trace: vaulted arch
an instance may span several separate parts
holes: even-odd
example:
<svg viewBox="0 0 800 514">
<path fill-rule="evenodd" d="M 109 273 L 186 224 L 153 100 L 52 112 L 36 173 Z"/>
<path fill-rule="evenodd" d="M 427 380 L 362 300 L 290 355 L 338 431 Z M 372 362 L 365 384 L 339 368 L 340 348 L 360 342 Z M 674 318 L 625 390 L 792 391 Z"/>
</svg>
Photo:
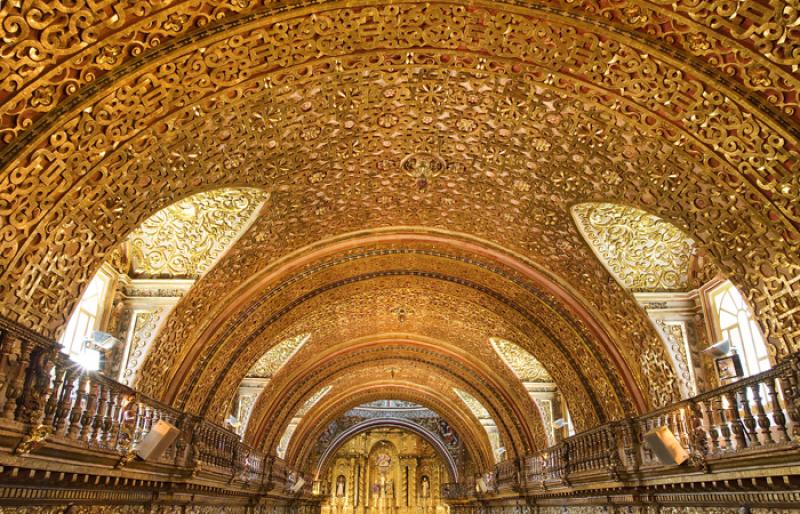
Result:
<svg viewBox="0 0 800 514">
<path fill-rule="evenodd" d="M 450 393 L 441 389 L 427 386 L 419 382 L 410 383 L 405 380 L 392 382 L 365 379 L 353 384 L 348 387 L 339 387 L 302 420 L 294 434 L 286 455 L 287 463 L 299 468 L 313 464 L 311 457 L 314 448 L 322 433 L 330 423 L 351 409 L 363 404 L 380 399 L 391 398 L 417 403 L 438 414 L 453 427 L 463 441 L 470 456 L 479 469 L 490 469 L 494 462 L 491 446 L 479 423 L 463 405 Z"/>
<path fill-rule="evenodd" d="M 420 436 L 432 445 L 447 464 L 448 472 L 452 482 L 457 482 L 459 477 L 458 471 L 455 463 L 447 451 L 440 438 L 424 427 L 415 423 L 404 420 L 388 418 L 383 419 L 380 418 L 372 420 L 367 420 L 349 429 L 337 437 L 328 448 L 322 456 L 316 468 L 314 476 L 317 477 L 322 476 L 328 465 L 331 457 L 335 454 L 336 450 L 348 440 L 362 432 L 379 427 L 395 427 L 404 429 L 414 433 Z"/>
<path fill-rule="evenodd" d="M 258 357 L 293 334 L 310 333 L 311 340 L 272 381 L 249 438 L 271 447 L 289 418 L 314 392 L 348 374 L 365 375 L 379 366 L 414 363 L 486 402 L 517 457 L 542 445 L 540 427 L 520 392 L 520 384 L 491 351 L 487 337 L 510 339 L 539 360 L 577 411 L 576 426 L 587 428 L 663 405 L 680 397 L 673 366 L 646 314 L 590 250 L 570 214 L 574 205 L 608 201 L 649 212 L 682 230 L 746 295 L 778 360 L 799 348 L 797 277 L 800 271 L 798 61 L 796 12 L 680 2 L 550 3 L 523 5 L 487 0 L 463 4 L 439 2 L 326 2 L 309 5 L 187 3 L 175 0 L 158 9 L 106 9 L 87 15 L 74 5 L 45 23 L 22 2 L 11 5 L 14 32 L 4 36 L 0 55 L 14 55 L 13 64 L 0 66 L 5 89 L 0 98 L 0 314 L 48 336 L 56 335 L 100 262 L 145 218 L 178 200 L 220 187 L 256 187 L 270 196 L 250 228 L 176 306 L 145 360 L 137 388 L 180 409 L 221 422 L 242 378 Z"/>
</svg>

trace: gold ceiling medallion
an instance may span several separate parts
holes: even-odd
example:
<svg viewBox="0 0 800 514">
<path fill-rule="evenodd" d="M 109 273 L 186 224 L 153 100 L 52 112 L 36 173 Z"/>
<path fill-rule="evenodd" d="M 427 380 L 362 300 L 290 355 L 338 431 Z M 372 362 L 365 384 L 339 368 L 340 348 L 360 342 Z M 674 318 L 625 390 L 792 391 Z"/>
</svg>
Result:
<svg viewBox="0 0 800 514">
<path fill-rule="evenodd" d="M 414 314 L 414 310 L 403 306 L 399 306 L 391 310 L 391 311 L 397 318 L 400 323 L 404 323 L 407 320 L 408 316 Z"/>
<path fill-rule="evenodd" d="M 400 164 L 401 169 L 408 175 L 415 179 L 420 190 L 426 189 L 431 180 L 441 175 L 448 167 L 446 162 L 440 155 L 424 151 L 422 152 L 416 152 L 405 157 Z"/>
</svg>

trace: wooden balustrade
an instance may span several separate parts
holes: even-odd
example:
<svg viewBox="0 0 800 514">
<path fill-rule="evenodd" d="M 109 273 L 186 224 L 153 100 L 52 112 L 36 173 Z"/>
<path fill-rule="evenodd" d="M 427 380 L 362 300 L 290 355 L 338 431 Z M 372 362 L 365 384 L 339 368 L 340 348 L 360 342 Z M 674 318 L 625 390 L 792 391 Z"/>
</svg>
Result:
<svg viewBox="0 0 800 514">
<path fill-rule="evenodd" d="M 243 481 L 288 485 L 299 478 L 279 459 L 270 458 L 241 442 L 238 435 L 208 421 L 185 414 L 99 374 L 81 368 L 58 351 L 59 346 L 0 318 L 0 413 L 6 427 L 43 438 L 41 433 L 62 445 L 90 449 L 129 459 L 148 432 L 161 420 L 177 426 L 182 434 L 157 462 L 193 471 L 201 469 Z M 616 421 L 578 434 L 522 460 L 500 462 L 491 474 L 492 488 L 547 487 L 583 479 L 597 481 L 599 474 L 611 480 L 622 480 L 665 468 L 644 441 L 644 434 L 656 428 L 667 427 L 691 456 L 690 466 L 702 467 L 750 453 L 800 447 L 800 353 L 770 370 L 635 418 Z M 442 494 L 447 499 L 475 493 L 475 482 L 443 485 Z"/>
<path fill-rule="evenodd" d="M 281 460 L 267 457 L 261 452 L 243 443 L 237 434 L 203 419 L 185 414 L 98 373 L 83 369 L 59 351 L 59 345 L 0 318 L 0 414 L 5 420 L 3 425 L 23 434 L 45 434 L 46 441 L 69 447 L 92 450 L 128 462 L 133 457 L 136 447 L 159 421 L 163 420 L 177 427 L 182 432 L 178 438 L 156 462 L 195 472 L 199 469 L 249 483 L 256 482 L 266 485 L 268 479 L 274 484 L 285 482 L 290 474 Z"/>
<path fill-rule="evenodd" d="M 763 451 L 780 451 L 785 448 L 800 448 L 800 353 L 763 373 L 749 377 L 697 396 L 637 417 L 610 423 L 570 437 L 558 444 L 524 458 L 521 469 L 523 486 L 529 488 L 547 488 L 556 484 L 567 485 L 579 480 L 596 481 L 599 473 L 614 481 L 635 478 L 644 473 L 656 473 L 671 467 L 660 462 L 643 439 L 648 431 L 661 427 L 667 427 L 690 455 L 689 466 L 702 469 L 729 459 Z M 510 461 L 497 464 L 494 474 L 502 484 L 517 465 Z M 456 484 L 446 484 L 450 499 L 474 495 L 474 488 L 460 487 Z"/>
</svg>

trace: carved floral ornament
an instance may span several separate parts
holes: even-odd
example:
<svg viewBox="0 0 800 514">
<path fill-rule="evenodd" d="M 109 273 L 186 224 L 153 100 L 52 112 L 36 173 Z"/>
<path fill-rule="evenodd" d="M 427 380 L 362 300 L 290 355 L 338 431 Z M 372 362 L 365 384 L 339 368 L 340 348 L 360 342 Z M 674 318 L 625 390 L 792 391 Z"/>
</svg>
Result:
<svg viewBox="0 0 800 514">
<path fill-rule="evenodd" d="M 492 337 L 490 341 L 493 347 L 501 357 L 521 380 L 525 382 L 552 382 L 553 380 L 551 376 L 538 360 L 529 352 L 517 345 L 509 341 L 499 338 Z"/>
<path fill-rule="evenodd" d="M 231 185 L 270 188 L 270 207 L 184 300 L 166 324 L 146 365 L 145 389 L 167 382 L 226 304 L 217 292 L 232 291 L 271 263 L 330 235 L 395 226 L 443 227 L 500 245 L 569 284 L 618 345 L 636 383 L 645 390 L 670 374 L 652 343 L 656 338 L 625 292 L 608 287 L 608 276 L 571 224 L 568 205 L 600 199 L 643 207 L 685 230 L 748 295 L 778 356 L 797 348 L 799 263 L 797 141 L 796 10 L 771 9 L 751 1 L 720 5 L 694 2 L 649 3 L 630 0 L 609 6 L 588 1 L 537 9 L 481 1 L 472 8 L 437 3 L 350 7 L 335 3 L 278 13 L 256 2 L 245 6 L 170 2 L 161 9 L 144 6 L 88 12 L 78 4 L 69 12 L 23 12 L 23 3 L 5 3 L 2 45 L 3 122 L 0 186 L 0 302 L 3 314 L 50 335 L 57 330 L 105 254 L 155 211 L 193 193 Z M 423 189 L 411 186 L 403 158 L 422 151 L 452 163 Z M 602 362 L 586 372 L 603 375 Z M 433 160 L 414 171 L 435 169 Z"/>
<path fill-rule="evenodd" d="M 724 258 L 731 247 L 737 254 L 748 254 L 745 247 L 739 253 L 738 243 L 745 244 L 756 237 L 740 237 L 739 234 L 762 235 L 759 239 L 797 246 L 795 237 L 789 235 L 797 233 L 793 224 L 797 189 L 794 174 L 784 166 L 796 160 L 792 157 L 794 140 L 789 135 L 774 131 L 770 122 L 776 114 L 764 105 L 749 105 L 723 84 L 717 83 L 714 77 L 706 76 L 699 70 L 693 79 L 684 78 L 683 72 L 673 64 L 655 44 L 644 53 L 635 50 L 632 42 L 625 40 L 624 34 L 607 34 L 599 24 L 595 29 L 599 35 L 577 32 L 566 25 L 568 22 L 552 13 L 549 18 L 537 18 L 537 11 L 524 11 L 531 16 L 518 14 L 509 15 L 507 37 L 494 37 L 489 28 L 488 34 L 480 33 L 475 40 L 468 32 L 453 31 L 437 36 L 434 28 L 438 20 L 460 20 L 458 27 L 490 26 L 485 23 L 471 23 L 491 15 L 481 8 L 467 14 L 457 7 L 403 5 L 390 7 L 389 11 L 374 13 L 377 21 L 390 15 L 391 19 L 397 19 L 398 14 L 408 15 L 409 20 L 424 20 L 427 26 L 403 32 L 403 36 L 418 34 L 423 37 L 428 31 L 433 33 L 423 39 L 431 45 L 448 43 L 442 46 L 462 46 L 466 49 L 490 50 L 489 55 L 497 55 L 500 59 L 522 59 L 534 62 L 543 72 L 541 79 L 545 84 L 556 86 L 557 91 L 568 92 L 574 87 L 569 84 L 571 72 L 579 75 L 585 71 L 594 80 L 592 81 L 606 88 L 607 93 L 593 92 L 579 84 L 577 94 L 591 105 L 594 103 L 606 104 L 622 116 L 638 122 L 638 120 L 646 120 L 646 125 L 657 128 L 662 119 L 668 119 L 672 127 L 658 132 L 658 140 L 678 143 L 680 154 L 684 146 L 689 155 L 678 156 L 685 166 L 692 163 L 695 155 L 713 155 L 715 148 L 721 160 L 696 163 L 701 167 L 717 168 L 719 172 L 713 175 L 725 177 L 725 186 L 730 188 L 733 197 L 716 198 L 709 194 L 704 202 L 686 202 L 702 210 L 708 223 L 712 226 L 732 226 L 719 221 L 730 221 L 736 226 L 733 232 L 737 244 L 715 243 L 724 238 L 715 233 L 713 238 L 710 231 L 707 240 L 701 242 L 708 245 L 719 244 L 713 250 L 720 254 L 718 260 L 726 263 L 729 259 Z M 152 155 L 149 151 L 140 152 L 145 149 L 140 143 L 129 147 L 120 143 L 130 141 L 133 136 L 140 138 L 144 135 L 142 127 L 148 127 L 147 116 L 156 116 L 165 120 L 166 111 L 172 112 L 175 119 L 181 119 L 185 123 L 194 123 L 197 130 L 205 126 L 219 126 L 211 118 L 218 117 L 218 121 L 235 119 L 230 114 L 223 114 L 213 107 L 220 101 L 239 101 L 257 90 L 279 95 L 287 80 L 294 80 L 290 75 L 253 80 L 266 69 L 263 62 L 237 61 L 226 54 L 227 49 L 256 44 L 259 41 L 270 40 L 262 52 L 250 52 L 249 57 L 269 55 L 268 63 L 290 64 L 285 58 L 272 60 L 274 49 L 280 48 L 280 41 L 300 41 L 299 33 L 284 37 L 279 34 L 280 31 L 303 31 L 303 23 L 310 20 L 296 19 L 291 22 L 269 25 L 266 18 L 245 22 L 246 18 L 231 21 L 231 38 L 213 46 L 194 44 L 188 50 L 174 41 L 161 50 L 169 56 L 170 64 L 165 66 L 153 62 L 130 71 L 125 80 L 132 86 L 117 89 L 116 98 L 98 93 L 95 97 L 100 104 L 86 106 L 84 101 L 71 115 L 59 119 L 66 120 L 47 138 L 43 127 L 53 121 L 54 114 L 36 123 L 22 123 L 20 126 L 31 126 L 31 133 L 42 134 L 35 140 L 52 146 L 51 151 L 45 150 L 34 155 L 20 146 L 23 143 L 12 142 L 5 155 L 20 157 L 11 162 L 4 169 L 14 171 L 17 176 L 25 176 L 34 180 L 26 185 L 36 189 L 35 170 L 49 170 L 50 174 L 64 168 L 70 170 L 70 177 L 87 176 L 76 166 L 62 166 L 66 148 L 57 148 L 63 140 L 70 148 L 84 148 L 75 142 L 82 137 L 81 134 L 95 133 L 95 120 L 101 120 L 100 126 L 109 129 L 108 136 L 97 140 L 101 146 L 91 148 L 91 154 L 70 160 L 86 170 L 100 164 L 98 177 L 108 173 L 111 168 L 120 172 L 114 175 L 117 190 L 125 189 L 126 180 L 120 180 L 130 165 L 123 161 L 140 162 L 140 165 L 150 166 L 153 162 L 169 171 L 194 168 L 199 160 L 211 167 L 218 166 L 220 170 L 236 170 L 247 164 L 244 153 L 247 138 L 231 138 L 232 134 L 227 129 L 216 135 L 223 139 L 222 144 L 206 146 L 201 138 L 185 138 L 183 141 L 193 149 L 177 154 Z M 744 265 L 731 262 L 726 270 L 737 277 L 747 286 L 757 286 L 753 295 L 758 308 L 768 309 L 792 309 L 794 304 L 781 293 L 786 288 L 783 277 L 793 278 L 795 263 L 780 255 L 795 255 L 796 252 L 778 252 L 773 248 L 762 249 L 757 269 L 764 267 L 769 279 L 758 283 L 749 278 Z M 81 209 L 69 213 L 63 210 L 66 205 L 78 206 L 81 203 L 64 196 L 59 209 L 49 214 L 37 211 L 39 214 L 29 213 L 23 204 L 15 218 L 19 222 L 13 225 L 24 228 L 22 237 L 31 235 L 29 232 L 55 226 L 53 223 L 44 222 L 43 215 L 66 220 L 62 231 L 56 230 L 44 240 L 55 242 L 66 229 L 70 239 L 84 239 L 81 234 L 86 234 L 86 241 L 97 241 L 98 251 L 89 251 L 85 255 L 101 256 L 112 243 L 100 234 L 89 235 L 85 221 L 80 221 L 88 215 L 100 215 L 115 217 L 115 207 L 91 213 L 84 210 L 83 218 L 80 214 Z M 56 268 L 49 266 L 54 263 L 42 261 L 45 255 L 64 255 L 64 248 L 53 248 L 36 253 L 37 249 L 27 248 L 22 253 L 15 243 L 1 254 L 9 256 L 14 274 L 21 273 L 19 281 L 9 280 L 8 283 L 41 283 L 54 285 L 57 277 L 83 278 L 80 273 L 63 268 L 77 263 L 59 263 Z M 669 15 L 668 10 L 655 14 L 647 4 L 630 4 L 630 9 L 598 9 L 606 14 L 605 19 L 611 16 L 615 23 L 632 24 L 638 30 L 639 23 L 655 23 L 654 20 L 669 16 L 689 16 L 688 12 L 698 21 L 690 21 L 690 26 L 700 28 L 707 20 L 711 26 L 717 25 L 716 14 L 710 14 L 712 11 L 694 12 L 679 10 Z M 14 297 L 12 312 L 8 313 L 28 324 L 46 330 L 53 316 L 63 316 L 60 312 L 69 310 L 65 304 L 47 305 L 48 313 L 41 311 L 42 306 L 51 302 L 41 302 L 34 299 L 45 292 L 33 290 L 30 297 L 18 296 L 9 290 L 2 293 Z M 718 48 L 727 48 L 734 44 L 733 54 L 751 56 L 762 64 L 765 58 L 748 49 L 752 39 L 741 40 L 734 36 L 730 25 L 723 23 L 719 31 L 703 31 L 715 43 L 708 46 L 718 52 Z M 728 68 L 735 71 L 732 75 L 743 80 L 750 70 L 726 63 L 737 62 L 737 58 L 717 60 L 707 56 L 702 44 L 684 44 L 684 37 L 675 39 L 673 33 L 665 38 L 685 51 L 696 51 L 711 62 L 725 62 Z M 642 184 L 631 184 L 638 187 L 636 197 L 630 199 L 633 203 L 644 202 L 654 205 L 658 196 L 649 191 L 681 191 L 684 196 L 693 194 L 691 188 L 652 184 L 651 187 L 641 187 Z M 688 218 L 682 223 L 691 226 L 694 232 L 704 234 L 702 220 L 693 220 L 697 213 L 687 212 L 669 202 L 660 202 L 663 214 L 670 219 Z M 126 227 L 135 226 L 146 214 L 134 210 L 128 210 L 126 220 L 118 219 L 99 223 L 105 233 L 125 232 Z M 746 81 L 749 88 L 767 87 L 765 84 L 794 84 L 791 75 L 777 79 L 785 62 L 780 62 L 766 67 L 767 80 Z M 474 125 L 479 133 L 487 129 L 484 121 L 469 113 L 467 117 L 456 115 L 446 118 L 454 124 L 455 133 L 471 135 L 470 128 Z M 553 52 L 528 55 L 531 49 L 543 49 L 555 46 L 571 49 L 566 61 L 571 64 L 568 70 L 556 69 L 547 56 Z M 368 146 L 365 142 L 346 138 L 327 147 L 344 158 L 363 153 Z M 328 103 L 340 113 L 359 113 L 349 108 L 367 99 L 371 102 L 376 97 L 350 94 L 338 95 L 338 99 Z M 470 164 L 489 165 L 494 169 L 498 163 L 514 157 L 508 149 L 488 149 Z M 450 85 L 421 86 L 414 98 L 421 103 L 430 102 L 432 106 L 449 95 L 441 93 Z M 358 33 L 364 32 L 360 29 L 337 21 L 337 16 L 353 18 L 352 11 L 334 9 L 326 12 L 323 23 L 335 30 L 343 26 Z M 744 9 L 733 18 L 748 25 L 747 34 L 757 39 L 758 30 L 751 27 L 765 27 L 764 20 L 770 18 L 771 14 L 762 13 L 764 16 L 758 22 L 750 25 L 753 12 L 761 12 Z M 609 136 L 605 130 L 591 124 L 583 126 L 590 129 L 583 136 L 590 149 L 602 149 L 601 141 Z M 146 186 L 160 189 L 165 195 L 180 195 L 185 193 L 180 190 L 193 187 L 193 179 L 168 187 L 158 181 Z M 733 216 L 731 220 L 720 220 L 724 212 L 731 212 L 729 202 L 755 201 L 751 206 L 737 206 L 736 212 L 753 212 L 754 218 Z M 548 144 L 555 148 L 565 148 L 564 145 L 553 145 L 556 140 L 534 136 L 526 148 L 536 148 L 537 151 L 547 151 Z M 520 101 L 501 102 L 494 105 L 503 106 L 503 114 L 513 120 L 519 120 Z M 353 66 L 349 58 L 337 57 L 333 62 L 324 64 L 332 73 L 341 73 Z M 337 33 L 331 32 L 318 42 L 327 53 L 338 51 L 336 45 L 345 39 L 337 39 Z M 475 60 L 474 65 L 483 71 L 497 71 L 503 69 L 500 62 L 491 62 L 491 56 Z M 482 139 L 491 142 L 513 142 L 507 136 L 514 132 L 505 127 L 496 127 L 496 133 Z M 258 113 L 252 117 L 266 129 L 285 114 Z M 185 24 L 166 20 L 155 25 L 165 31 L 163 27 L 170 26 L 165 33 L 189 30 L 190 21 L 187 19 Z M 207 97 L 183 111 L 172 110 L 182 103 L 171 99 L 191 94 L 191 98 Z M 423 58 L 424 53 L 397 55 L 401 63 L 419 63 L 430 57 L 436 61 L 440 58 L 433 55 Z M 302 167 L 290 166 L 281 158 L 270 158 L 271 165 L 260 169 L 272 169 L 278 172 Z M 718 134 L 735 131 L 741 145 L 720 145 Z M 398 38 L 397 30 L 376 31 L 381 36 L 367 45 L 371 48 L 380 48 L 383 43 L 382 37 Z M 307 142 L 317 140 L 316 127 L 301 123 Z M 749 184 L 757 184 L 764 192 L 769 193 L 771 205 L 761 201 L 764 198 L 757 190 L 755 195 L 749 195 Z M 56 269 L 52 280 L 40 281 L 32 277 L 44 269 Z M 208 74 L 209 80 L 197 80 L 184 74 L 185 69 L 199 70 L 201 74 Z M 515 38 L 533 34 L 548 38 L 545 41 L 518 41 Z M 637 154 L 645 145 L 627 144 L 629 156 Z M 252 138 L 257 126 L 250 126 L 250 138 L 266 143 L 270 152 L 270 138 Z M 787 94 L 767 95 L 782 105 L 787 98 L 794 98 Z M 763 166 L 753 166 L 746 156 L 753 153 L 762 156 L 756 159 Z M 348 130 L 359 127 L 355 120 L 340 120 Z M 161 137 L 179 128 L 180 124 L 166 124 L 167 132 L 159 131 Z M 672 173 L 672 170 L 664 176 L 673 182 L 681 180 L 681 173 Z M 156 73 L 148 75 L 136 86 L 136 76 L 143 77 L 148 65 Z M 439 56 L 445 60 L 439 63 L 447 67 L 457 62 L 448 56 Z M 223 88 L 233 88 L 227 95 L 216 97 L 210 96 Z M 148 211 L 155 206 L 149 205 L 147 207 L 131 198 L 125 205 L 139 205 Z M 776 323 L 768 328 L 780 337 L 784 332 Z M 180 75 L 179 80 L 163 80 L 160 77 L 171 73 Z M 300 112 L 313 112 L 313 102 L 310 106 L 301 102 Z M 308 30 L 306 37 L 319 38 L 320 30 Z M 669 84 L 662 84 L 651 77 L 670 77 Z M 433 126 L 435 117 L 427 118 L 424 112 L 421 121 Z M 19 32 L 23 39 L 29 36 L 36 37 L 37 31 Z M 609 180 L 613 182 L 625 176 L 618 173 L 611 173 Z M 84 93 L 81 88 L 73 87 L 77 95 L 88 95 L 92 86 Z M 373 17 L 355 18 L 360 19 L 357 23 L 373 23 Z M 215 174 L 206 174 L 204 180 L 210 183 L 216 180 Z M 403 40 L 387 46 L 402 46 L 414 42 Z M 402 132 L 402 126 L 392 126 L 389 130 L 397 134 Z M 9 234 L 3 241 L 17 241 L 21 239 Z M 214 155 L 197 154 L 197 146 Z M 586 53 L 575 52 L 579 48 L 592 48 L 594 50 Z M 674 127 L 673 121 L 687 130 L 682 133 Z M 316 212 L 323 212 L 331 206 L 319 205 Z M 703 182 L 699 179 L 692 179 L 692 186 L 699 186 Z M 130 191 L 120 195 L 119 200 L 125 202 Z M 30 250 L 39 256 L 21 257 Z M 86 268 L 87 262 L 80 262 L 75 269 Z M 172 88 L 172 94 L 160 89 L 162 86 Z M 662 38 L 663 28 L 652 33 Z M 708 213 L 713 212 L 714 222 L 708 222 Z M 535 30 L 536 25 L 547 26 L 547 30 Z M 535 82 L 535 76 L 527 75 L 525 80 Z M 739 133 L 738 128 L 743 126 L 753 127 Z M 554 123 L 559 116 L 556 112 L 550 117 Z M 202 63 L 200 68 L 193 68 L 191 63 Z M 24 82 L 24 79 L 9 84 L 17 84 L 16 88 Z M 519 182 L 518 187 L 525 189 L 525 181 Z M 142 118 L 134 126 L 130 124 L 134 119 Z M 88 191 L 81 191 L 84 197 L 91 197 Z M 781 212 L 771 213 L 770 205 Z M 201 123 L 196 120 L 206 119 L 212 123 Z M 14 41 L 24 49 L 26 43 Z M 613 93 L 619 91 L 622 96 L 615 98 Z M 463 119 L 472 120 L 474 123 L 460 122 Z M 317 49 L 308 55 L 318 56 Z M 664 94 L 651 94 L 653 92 L 663 90 Z M 786 113 L 796 114 L 792 107 Z M 497 176 L 498 170 L 487 170 Z M 65 296 L 64 302 L 70 302 L 70 296 Z M 179 18 L 192 15 L 175 14 Z M 22 239 L 40 240 L 37 238 L 23 237 Z M 98 183 L 99 191 L 106 186 Z M 18 263 L 28 263 L 20 269 Z M 714 46 L 719 39 L 722 46 Z M 653 102 L 660 102 L 658 110 Z M 579 44 L 580 39 L 586 40 L 585 44 Z M 618 64 L 624 62 L 627 65 L 623 68 Z M 40 102 L 38 105 L 58 102 Z M 510 72 L 515 74 L 516 64 Z M 205 56 L 216 55 L 212 60 Z M 715 126 L 710 132 L 706 127 Z M 395 58 L 385 54 L 393 62 Z M 458 39 L 467 37 L 463 43 Z M 43 192 L 52 188 L 45 186 Z M 298 54 L 297 58 L 307 58 Z M 168 58 L 162 56 L 160 62 Z M 783 52 L 784 44 L 779 45 Z M 218 52 L 222 58 L 216 58 Z M 791 52 L 782 55 L 793 55 Z"/>
<path fill-rule="evenodd" d="M 131 272 L 134 276 L 196 278 L 209 269 L 223 251 L 236 240 L 254 213 L 268 196 L 265 192 L 255 189 L 222 189 L 197 194 L 164 208 L 143 222 L 127 239 L 125 244 L 131 259 Z"/>
<path fill-rule="evenodd" d="M 592 248 L 616 279 L 626 288 L 637 291 L 685 290 L 689 288 L 689 274 L 690 260 L 696 251 L 695 242 L 686 236 L 675 226 L 657 217 L 627 206 L 603 203 L 575 205 L 572 209 L 576 222 Z"/>
</svg>

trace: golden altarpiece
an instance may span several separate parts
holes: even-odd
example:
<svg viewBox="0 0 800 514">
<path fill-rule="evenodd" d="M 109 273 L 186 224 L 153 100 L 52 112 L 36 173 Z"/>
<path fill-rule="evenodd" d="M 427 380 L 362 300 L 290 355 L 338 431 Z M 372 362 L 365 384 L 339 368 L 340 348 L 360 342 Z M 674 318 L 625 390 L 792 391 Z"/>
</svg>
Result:
<svg viewBox="0 0 800 514">
<path fill-rule="evenodd" d="M 441 484 L 452 481 L 443 459 L 431 445 L 418 435 L 399 428 L 385 428 L 370 430 L 356 435 L 339 448 L 324 471 L 323 480 L 327 483 L 328 495 L 322 506 L 322 514 L 445 514 L 449 511 L 440 494 Z"/>
</svg>

